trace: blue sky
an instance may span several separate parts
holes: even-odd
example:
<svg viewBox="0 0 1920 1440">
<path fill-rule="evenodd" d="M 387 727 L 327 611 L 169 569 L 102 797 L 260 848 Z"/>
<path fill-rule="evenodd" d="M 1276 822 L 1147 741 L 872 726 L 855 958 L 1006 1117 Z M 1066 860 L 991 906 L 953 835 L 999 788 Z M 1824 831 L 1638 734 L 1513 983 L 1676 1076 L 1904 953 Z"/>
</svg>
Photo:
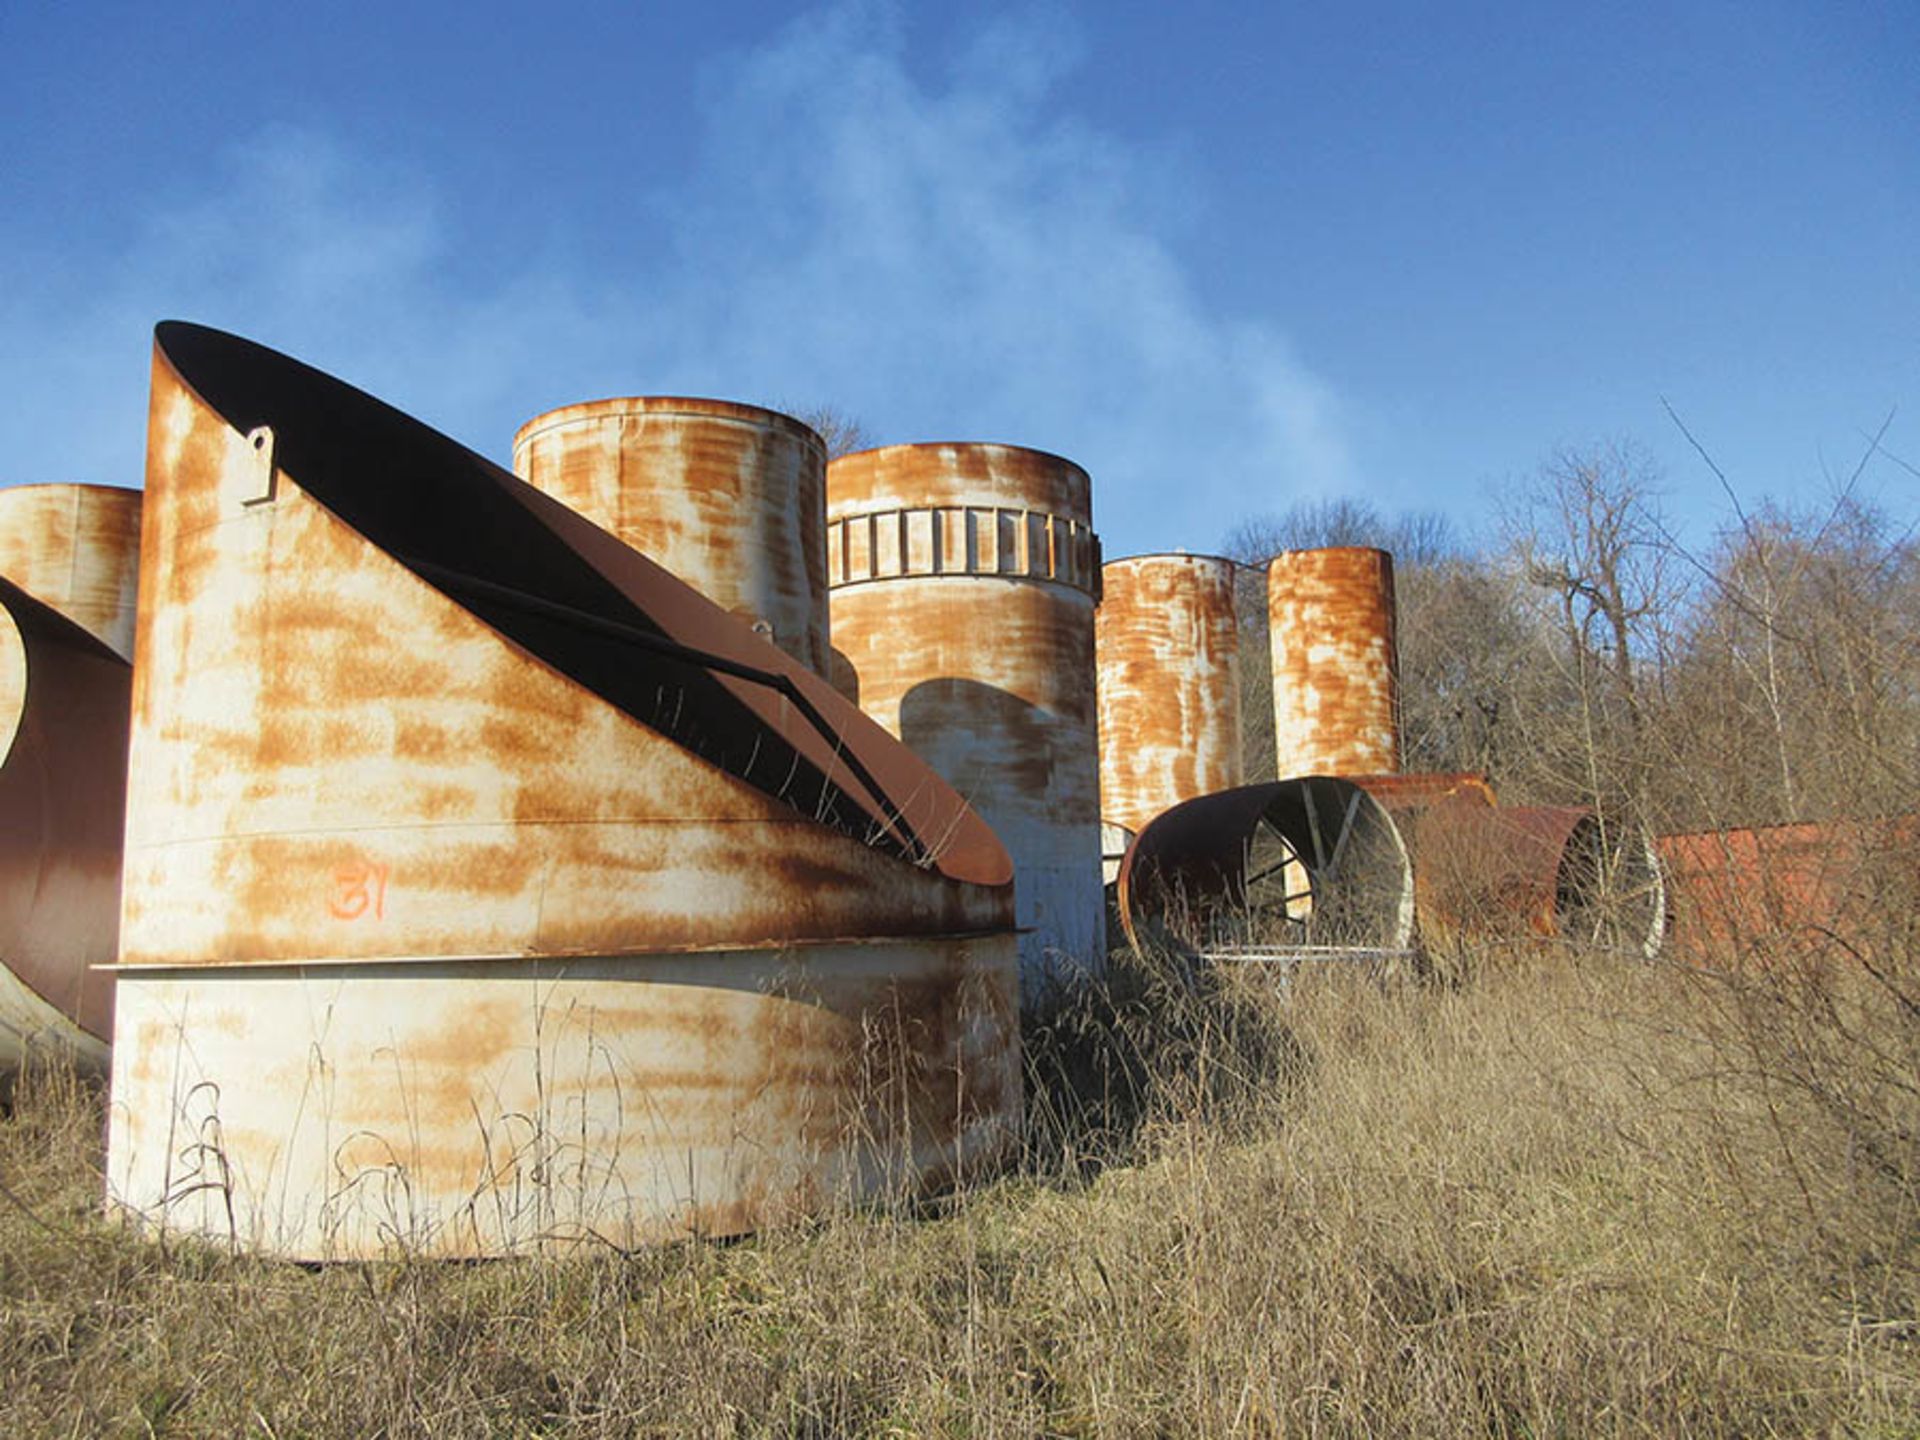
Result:
<svg viewBox="0 0 1920 1440">
<path fill-rule="evenodd" d="M 1335 495 L 1489 521 L 1497 494 L 1558 446 L 1632 436 L 1664 466 L 1668 507 L 1686 539 L 1704 544 L 1725 500 L 1661 407 L 1670 401 L 1747 497 L 1813 495 L 1851 472 L 1882 420 L 1894 416 L 1863 491 L 1903 514 L 1919 509 L 1920 396 L 1920 6 L 1844 4 L 1182 6 L 588 6 L 19 4 L 0 9 L 0 481 L 139 480 L 150 325 L 173 315 L 231 328 L 341 375 L 503 461 L 518 423 L 549 406 L 616 393 L 692 393 L 856 414 L 879 440 L 1000 439 L 1057 451 L 1088 466 L 1107 552 L 1216 547 L 1239 518 Z"/>
</svg>

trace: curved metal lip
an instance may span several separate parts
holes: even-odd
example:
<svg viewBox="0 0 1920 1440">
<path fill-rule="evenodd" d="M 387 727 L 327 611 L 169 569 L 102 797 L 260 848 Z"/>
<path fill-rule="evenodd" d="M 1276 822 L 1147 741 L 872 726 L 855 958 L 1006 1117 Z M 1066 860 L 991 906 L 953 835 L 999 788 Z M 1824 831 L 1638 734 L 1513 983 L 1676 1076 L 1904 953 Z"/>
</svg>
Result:
<svg viewBox="0 0 1920 1440">
<path fill-rule="evenodd" d="M 651 945 L 644 950 L 612 951 L 602 948 L 571 950 L 497 952 L 439 955 L 387 955 L 282 957 L 264 961 L 94 963 L 86 968 L 107 974 L 253 975 L 282 971 L 337 970 L 373 967 L 417 969 L 449 966 L 500 967 L 522 964 L 563 967 L 574 962 L 622 963 L 721 954 L 803 954 L 808 951 L 921 946 L 930 938 L 924 934 L 895 934 L 891 935 L 803 936 L 756 943 L 751 941 L 685 945 Z M 1021 933 L 1032 927 L 1010 927 L 1006 929 L 945 930 L 937 937 L 944 942 L 966 943 L 993 940 Z"/>
<path fill-rule="evenodd" d="M 1055 452 L 1014 442 L 972 439 L 935 439 L 891 443 L 845 454 L 830 462 L 837 465 L 856 459 L 869 459 L 898 452 L 941 450 L 992 450 L 1004 453 L 1022 455 L 1059 464 L 1069 468 L 1090 481 L 1090 474 L 1079 463 Z"/>
<path fill-rule="evenodd" d="M 826 519 L 831 523 L 898 508 L 895 504 L 875 504 L 864 499 L 836 500 L 833 475 L 837 468 L 843 474 L 878 463 L 884 457 L 921 452 L 950 451 L 988 451 L 1058 465 L 1071 473 L 1070 486 L 1078 503 L 1070 509 L 1051 513 L 1084 529 L 1098 541 L 1093 522 L 1092 478 L 1087 470 L 1076 462 L 1057 453 L 1015 443 L 986 440 L 934 440 L 897 443 L 849 453 L 829 461 L 826 494 Z"/>
<path fill-rule="evenodd" d="M 1311 546 L 1286 549 L 1278 551 L 1268 558 L 1268 562 L 1288 556 L 1308 555 L 1355 554 L 1379 555 L 1392 560 L 1392 552 L 1383 547 L 1366 545 L 1336 545 L 1332 546 Z"/>
<path fill-rule="evenodd" d="M 737 401 L 694 396 L 666 395 L 662 396 L 620 396 L 570 403 L 538 414 L 522 424 L 515 432 L 512 449 L 517 453 L 524 443 L 543 433 L 593 419 L 616 415 L 685 416 L 733 421 L 757 427 L 785 430 L 825 453 L 825 440 L 810 426 L 798 418 L 778 410 Z"/>
<path fill-rule="evenodd" d="M 687 715 L 705 715 L 715 730 L 790 754 L 816 778 L 826 806 L 804 811 L 787 795 L 689 748 L 689 754 L 743 784 L 912 866 L 961 882 L 997 888 L 1012 883 L 1012 859 L 985 822 L 921 760 L 816 676 L 652 561 L 502 467 L 363 390 L 256 342 L 189 321 L 163 321 L 155 329 L 156 351 L 183 387 L 241 436 L 265 427 L 274 433 L 274 467 L 335 518 L 527 655 L 653 730 L 643 713 L 621 701 L 609 676 L 630 668 L 634 646 L 683 669 Z M 520 585 L 439 562 L 394 539 L 411 525 L 409 540 L 440 546 L 457 561 L 484 539 Z M 860 818 L 829 819 L 836 799 L 844 799 Z M 468 528 L 450 537 L 447 514 L 466 514 Z M 528 632 L 547 634 L 544 649 Z"/>
<path fill-rule="evenodd" d="M 850 590 L 929 581 L 971 581 L 995 584 L 1009 584 L 1043 587 L 1069 592 L 1084 597 L 1097 609 L 1102 602 L 1103 592 L 1096 592 L 1087 585 L 1055 576 L 986 571 L 943 570 L 939 571 L 923 571 L 846 579 L 828 585 L 827 594 L 832 595 Z"/>
<path fill-rule="evenodd" d="M 1168 551 L 1164 552 L 1146 552 L 1105 561 L 1101 567 L 1103 571 L 1119 566 L 1123 566 L 1145 561 L 1199 561 L 1214 564 L 1222 564 L 1234 569 L 1255 568 L 1226 556 L 1202 552 Z"/>
</svg>

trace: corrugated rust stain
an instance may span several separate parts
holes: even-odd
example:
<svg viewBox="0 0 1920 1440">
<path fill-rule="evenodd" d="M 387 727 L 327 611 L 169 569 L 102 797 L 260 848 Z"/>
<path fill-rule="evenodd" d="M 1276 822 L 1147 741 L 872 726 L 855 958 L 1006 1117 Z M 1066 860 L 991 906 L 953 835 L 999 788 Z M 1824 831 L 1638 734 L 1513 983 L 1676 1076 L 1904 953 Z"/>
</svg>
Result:
<svg viewBox="0 0 1920 1440">
<path fill-rule="evenodd" d="M 1797 824 L 1664 835 L 1655 840 L 1655 850 L 1668 878 L 1673 950 L 1700 961 L 1767 960 L 1791 957 L 1801 949 L 1828 950 L 1836 933 L 1857 947 L 1870 945 L 1911 916 L 1920 897 L 1920 816 Z"/>
<path fill-rule="evenodd" d="M 1501 942 L 1529 937 L 1577 940 L 1654 955 L 1664 934 L 1665 890 L 1646 835 L 1629 826 L 1608 825 L 1586 807 L 1487 807 L 1461 794 L 1441 803 L 1428 816 L 1417 851 L 1422 878 L 1421 932 L 1427 948 L 1442 951 L 1473 943 Z"/>
<path fill-rule="evenodd" d="M 1024 1004 L 1046 1007 L 1075 976 L 1105 965 L 1093 628 L 1101 561 L 1091 526 L 1089 479 L 1077 465 L 1042 452 L 991 444 L 901 445 L 842 457 L 828 465 L 828 543 L 831 625 L 839 687 L 970 800 L 1013 854 Z"/>
<path fill-rule="evenodd" d="M 1242 783 L 1239 693 L 1239 633 L 1234 604 L 1234 564 L 1222 558 L 1179 554 L 1140 556 L 1110 562 L 1103 567 L 1104 596 L 1096 616 L 1102 817 L 1136 831 L 1163 811 L 1180 802 Z"/>
<path fill-rule="evenodd" d="M 0 574 L 76 623 L 126 659 L 133 653 L 142 497 L 138 490 L 110 486 L 60 483 L 23 485 L 0 489 Z"/>
<path fill-rule="evenodd" d="M 167 323 L 156 334 L 109 1151 L 110 1193 L 134 1214 L 309 1257 L 368 1255 L 397 1246 L 451 1256 L 535 1247 L 591 1232 L 620 1240 L 744 1230 L 846 1185 L 923 1184 L 1003 1150 L 1020 1114 L 1010 860 L 987 826 L 921 762 L 813 674 L 661 568 L 552 498 L 371 397 L 272 351 L 199 327 Z M 907 1076 L 910 1104 L 875 1079 L 876 1064 Z M 878 1134 L 893 1171 L 868 1164 Z"/>
<path fill-rule="evenodd" d="M 1277 766 L 1279 776 L 1392 773 L 1400 769 L 1394 582 L 1391 555 L 1365 546 L 1282 552 L 1268 563 L 1268 593 Z"/>
<path fill-rule="evenodd" d="M 73 1054 L 85 1068 L 104 1070 L 113 1020 L 112 977 L 91 967 L 111 963 L 116 947 L 131 673 L 127 661 L 81 627 L 8 580 L 0 579 L 0 793 L 0 1074 L 17 1068 L 31 1048 L 52 1047 Z"/>
<path fill-rule="evenodd" d="M 663 566 L 818 674 L 828 673 L 826 553 L 824 538 L 824 443 L 808 426 L 784 414 L 732 402 L 676 397 L 633 397 L 576 404 L 540 415 L 522 426 L 514 440 L 515 473 Z"/>
<path fill-rule="evenodd" d="M 1187 801 L 1164 812 L 1141 831 L 1121 863 L 1117 901 L 1129 941 L 1137 947 L 1165 944 L 1216 956 L 1258 948 L 1333 947 L 1397 952 L 1411 949 L 1414 923 L 1413 876 L 1404 843 L 1389 813 L 1358 785 L 1335 777 L 1306 777 L 1240 787 Z"/>
</svg>

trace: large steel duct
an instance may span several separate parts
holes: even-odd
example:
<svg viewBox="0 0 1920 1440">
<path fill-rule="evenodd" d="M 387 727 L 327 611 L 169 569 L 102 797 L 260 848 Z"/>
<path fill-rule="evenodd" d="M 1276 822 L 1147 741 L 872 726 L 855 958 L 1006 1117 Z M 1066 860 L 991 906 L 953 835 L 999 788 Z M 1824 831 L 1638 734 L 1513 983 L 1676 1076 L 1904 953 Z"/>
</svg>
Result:
<svg viewBox="0 0 1920 1440">
<path fill-rule="evenodd" d="M 1429 813 L 1418 832 L 1416 863 L 1420 879 L 1420 922 L 1423 944 L 1439 953 L 1468 945 L 1542 939 L 1569 940 L 1652 957 L 1659 950 L 1665 930 L 1665 885 L 1647 835 L 1634 826 L 1608 822 L 1586 807 L 1490 807 L 1461 794 L 1442 802 Z"/>
<path fill-rule="evenodd" d="M 623 1246 L 684 1234 L 733 1234 L 845 1197 L 936 1185 L 1003 1152 L 1020 1112 L 1010 861 L 992 833 L 949 787 L 812 673 L 653 563 L 550 497 L 370 396 L 265 348 L 197 326 L 165 324 L 156 332 L 108 1163 L 111 1198 L 141 1219 L 290 1256 L 492 1255 L 592 1238 Z"/>
<path fill-rule="evenodd" d="M 1391 816 L 1363 787 L 1335 777 L 1309 777 L 1245 786 L 1187 801 L 1164 812 L 1139 833 L 1121 863 L 1117 902 L 1130 942 L 1137 947 L 1163 945 L 1216 958 L 1300 957 L 1320 953 L 1402 956 L 1411 952 L 1414 929 L 1414 886 L 1408 855 Z"/>
<path fill-rule="evenodd" d="M 112 977 L 96 969 L 114 958 L 117 932 L 131 673 L 127 661 L 83 628 L 7 579 L 0 579 L 0 883 L 0 1076 L 10 1076 L 37 1050 L 68 1054 L 85 1070 L 105 1071 L 113 1010 Z"/>
<path fill-rule="evenodd" d="M 1268 594 L 1277 770 L 1278 776 L 1389 774 L 1400 769 L 1394 586 L 1391 555 L 1365 546 L 1281 552 L 1268 564 Z"/>
<path fill-rule="evenodd" d="M 1099 547 L 1090 525 L 1090 484 L 1085 472 L 1069 461 L 1036 451 L 994 444 L 926 444 L 889 447 L 842 457 L 828 465 L 828 544 L 831 623 L 837 681 L 866 712 L 920 755 L 984 815 L 1013 855 L 1024 1002 L 1045 1008 L 1077 977 L 1105 966 L 1093 615 L 1099 592 Z"/>
<path fill-rule="evenodd" d="M 807 425 L 775 411 L 717 400 L 641 396 L 582 403 L 545 413 L 522 425 L 513 444 L 515 472 L 655 561 L 820 675 L 828 673 L 828 615 L 824 529 L 824 443 Z"/>
<path fill-rule="evenodd" d="M 1101 813 L 1104 820 L 1137 831 L 1174 804 L 1242 783 L 1239 680 L 1239 633 L 1234 604 L 1234 564 L 1216 557 L 1173 554 L 1130 557 L 1103 566 L 1103 595 L 1097 616 Z"/>
</svg>

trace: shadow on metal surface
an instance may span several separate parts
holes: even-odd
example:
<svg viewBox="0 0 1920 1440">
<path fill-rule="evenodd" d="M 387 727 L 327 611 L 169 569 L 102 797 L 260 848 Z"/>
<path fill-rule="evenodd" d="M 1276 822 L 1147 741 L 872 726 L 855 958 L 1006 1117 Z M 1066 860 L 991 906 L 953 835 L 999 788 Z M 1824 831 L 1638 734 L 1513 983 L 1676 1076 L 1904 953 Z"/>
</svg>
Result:
<svg viewBox="0 0 1920 1440">
<path fill-rule="evenodd" d="M 102 1068 L 112 1027 L 113 977 L 90 967 L 112 963 L 117 942 L 131 666 L 101 641 L 9 580 L 0 579 L 0 742 L 7 747 L 0 768 L 0 960 L 13 983 L 0 987 L 0 1070 L 12 1070 L 34 1042 L 54 1044 L 75 1054 L 88 1068 Z"/>
</svg>

